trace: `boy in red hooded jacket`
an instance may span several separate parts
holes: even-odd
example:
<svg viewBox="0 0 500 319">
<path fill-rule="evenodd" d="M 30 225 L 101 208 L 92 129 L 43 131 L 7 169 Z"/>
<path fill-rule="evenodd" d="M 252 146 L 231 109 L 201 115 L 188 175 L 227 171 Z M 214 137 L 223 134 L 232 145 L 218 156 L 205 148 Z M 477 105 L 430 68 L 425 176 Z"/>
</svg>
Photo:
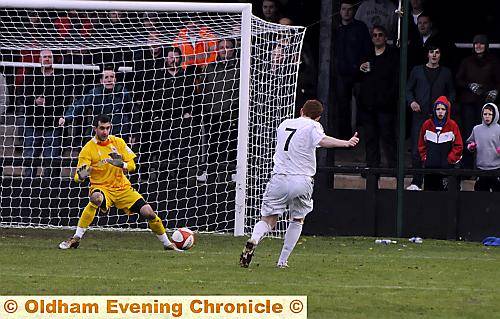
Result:
<svg viewBox="0 0 500 319">
<path fill-rule="evenodd" d="M 420 156 L 425 168 L 450 168 L 460 161 L 462 156 L 463 144 L 459 128 L 455 121 L 450 118 L 451 110 L 451 104 L 445 96 L 440 96 L 435 102 L 433 106 L 433 113 L 432 117 L 424 122 L 420 130 L 419 143 L 419 150 Z M 425 177 L 425 190 L 443 190 L 447 189 L 447 179 L 441 175 L 430 174 Z"/>
</svg>

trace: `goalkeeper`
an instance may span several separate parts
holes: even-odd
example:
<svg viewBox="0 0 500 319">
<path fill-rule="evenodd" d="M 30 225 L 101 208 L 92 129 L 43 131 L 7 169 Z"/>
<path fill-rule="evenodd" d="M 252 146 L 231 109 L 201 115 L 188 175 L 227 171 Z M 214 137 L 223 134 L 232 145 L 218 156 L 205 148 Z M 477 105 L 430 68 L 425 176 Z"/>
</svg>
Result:
<svg viewBox="0 0 500 319">
<path fill-rule="evenodd" d="M 111 127 L 111 119 L 106 115 L 99 115 L 94 118 L 93 127 L 96 135 L 84 146 L 79 155 L 75 181 L 80 183 L 90 177 L 90 201 L 81 214 L 74 236 L 59 244 L 60 249 L 78 248 L 80 242 L 84 234 L 93 220 L 98 209 L 106 213 L 112 205 L 128 214 L 139 214 L 147 220 L 151 229 L 162 243 L 165 249 L 179 251 L 169 240 L 162 222 L 150 205 L 146 203 L 142 196 L 133 188 L 125 173 L 135 171 L 134 159 L 136 156 L 122 138 L 110 135 Z"/>
</svg>

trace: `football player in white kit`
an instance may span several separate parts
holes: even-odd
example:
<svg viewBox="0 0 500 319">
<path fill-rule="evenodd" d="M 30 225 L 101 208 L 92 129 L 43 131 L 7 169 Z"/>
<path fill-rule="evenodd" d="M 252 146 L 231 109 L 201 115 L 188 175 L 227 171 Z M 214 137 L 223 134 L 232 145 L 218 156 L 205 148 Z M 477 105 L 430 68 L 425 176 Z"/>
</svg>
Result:
<svg viewBox="0 0 500 319">
<path fill-rule="evenodd" d="M 261 210 L 261 220 L 255 225 L 251 238 L 247 241 L 244 249 L 240 257 L 240 266 L 247 268 L 251 261 L 256 247 L 261 239 L 276 226 L 278 219 L 288 207 L 289 211 L 289 224 L 285 234 L 283 247 L 277 265 L 280 268 L 288 267 L 287 261 L 300 236 L 305 217 L 313 208 L 312 194 L 313 190 L 313 177 L 316 172 L 316 147 L 330 148 L 337 147 L 354 147 L 360 141 L 356 133 L 348 140 L 341 140 L 326 135 L 319 121 L 324 108 L 320 101 L 308 99 L 301 109 L 299 118 L 284 120 L 277 129 L 277 143 L 274 158 L 274 165 L 272 175 L 267 185 L 263 198 Z"/>
</svg>

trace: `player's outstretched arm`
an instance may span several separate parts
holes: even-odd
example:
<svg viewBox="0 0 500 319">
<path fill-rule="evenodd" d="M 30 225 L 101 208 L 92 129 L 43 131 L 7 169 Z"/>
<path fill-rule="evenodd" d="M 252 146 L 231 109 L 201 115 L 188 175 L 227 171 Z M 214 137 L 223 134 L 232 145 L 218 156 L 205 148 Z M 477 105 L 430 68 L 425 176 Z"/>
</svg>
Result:
<svg viewBox="0 0 500 319">
<path fill-rule="evenodd" d="M 343 147 L 353 147 L 357 145 L 359 141 L 358 135 L 357 131 L 349 140 L 344 140 L 338 139 L 328 136 L 323 137 L 323 139 L 318 144 L 322 147 L 328 148 Z"/>
</svg>

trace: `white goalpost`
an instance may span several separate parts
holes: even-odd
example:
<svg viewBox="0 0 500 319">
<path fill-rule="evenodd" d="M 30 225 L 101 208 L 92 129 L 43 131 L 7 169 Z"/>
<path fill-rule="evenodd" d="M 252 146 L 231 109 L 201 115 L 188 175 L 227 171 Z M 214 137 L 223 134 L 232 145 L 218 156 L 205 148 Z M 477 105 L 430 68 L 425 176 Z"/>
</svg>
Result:
<svg viewBox="0 0 500 319">
<path fill-rule="evenodd" d="M 156 210 L 168 229 L 187 227 L 202 232 L 226 232 L 239 236 L 250 233 L 260 214 L 261 197 L 271 173 L 276 129 L 280 122 L 294 115 L 297 77 L 305 28 L 272 24 L 253 16 L 250 4 L 94 1 L 67 1 L 3 0 L 0 9 L 0 168 L 0 227 L 75 228 L 81 209 L 88 203 L 88 185 L 73 182 L 78 153 L 91 136 L 91 120 L 101 112 L 112 117 L 113 134 L 123 137 L 137 155 L 137 171 L 129 176 L 132 184 Z M 112 209 L 108 214 L 98 215 L 91 227 L 116 230 L 142 230 L 148 228 L 145 221 Z M 275 235 L 283 231 L 281 223 Z"/>
</svg>

